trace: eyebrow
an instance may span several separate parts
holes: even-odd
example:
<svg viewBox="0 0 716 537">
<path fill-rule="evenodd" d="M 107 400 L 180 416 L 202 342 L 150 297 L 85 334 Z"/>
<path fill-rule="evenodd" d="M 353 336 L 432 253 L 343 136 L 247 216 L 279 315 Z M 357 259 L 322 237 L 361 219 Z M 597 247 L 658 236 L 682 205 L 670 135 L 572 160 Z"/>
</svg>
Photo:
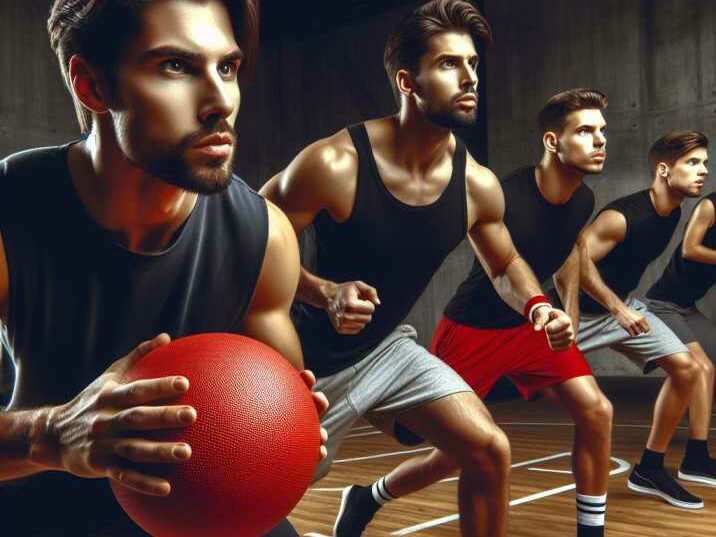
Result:
<svg viewBox="0 0 716 537">
<path fill-rule="evenodd" d="M 444 59 L 455 59 L 460 60 L 465 57 L 459 54 L 447 53 L 440 53 L 434 60 L 434 62 L 438 62 Z M 479 62 L 479 54 L 475 54 L 468 57 L 468 60 L 475 60 Z"/>
<path fill-rule="evenodd" d="M 192 52 L 184 49 L 170 46 L 163 46 L 145 51 L 142 56 L 143 61 L 154 59 L 168 57 L 175 57 L 184 59 L 192 63 L 202 63 L 207 59 L 204 54 Z M 222 57 L 222 61 L 240 61 L 244 59 L 244 53 L 238 48 Z"/>
</svg>

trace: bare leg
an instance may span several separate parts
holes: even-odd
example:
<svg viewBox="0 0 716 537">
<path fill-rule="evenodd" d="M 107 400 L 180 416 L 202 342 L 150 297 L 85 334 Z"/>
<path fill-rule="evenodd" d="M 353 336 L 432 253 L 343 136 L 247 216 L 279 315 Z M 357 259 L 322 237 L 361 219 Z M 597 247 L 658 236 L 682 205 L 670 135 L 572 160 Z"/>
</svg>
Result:
<svg viewBox="0 0 716 537">
<path fill-rule="evenodd" d="M 474 393 L 465 392 L 446 397 L 407 412 L 400 416 L 401 424 L 424 438 L 434 445 L 447 457 L 456 462 L 461 471 L 458 492 L 461 532 L 463 536 L 481 536 L 498 537 L 506 535 L 509 487 L 508 482 L 510 467 L 510 450 L 507 438 L 494 422 L 483 404 Z M 411 491 L 410 480 L 404 475 L 398 475 L 396 481 L 389 481 L 391 487 Z M 425 475 L 416 471 L 415 486 L 425 482 Z M 437 453 L 438 463 L 433 467 L 441 469 L 447 468 Z"/>
<path fill-rule="evenodd" d="M 704 350 L 698 342 L 690 342 L 687 346 L 694 361 L 698 368 L 698 375 L 689 404 L 689 438 L 697 440 L 707 440 L 710 427 L 714 385 L 714 367 Z"/>
<path fill-rule="evenodd" d="M 646 446 L 649 450 L 664 453 L 668 446 L 679 422 L 688 407 L 694 387 L 697 381 L 698 367 L 694 361 L 688 353 L 678 353 L 659 359 L 659 364 L 669 375 L 663 384 L 655 403 L 652 426 Z"/>
<path fill-rule="evenodd" d="M 593 376 L 584 376 L 571 379 L 557 386 L 550 388 L 551 398 L 556 400 L 570 413 L 575 424 L 572 465 L 578 493 L 597 496 L 606 494 L 609 474 L 609 458 L 611 447 L 612 416 L 613 412 L 611 403 L 601 391 Z"/>
</svg>

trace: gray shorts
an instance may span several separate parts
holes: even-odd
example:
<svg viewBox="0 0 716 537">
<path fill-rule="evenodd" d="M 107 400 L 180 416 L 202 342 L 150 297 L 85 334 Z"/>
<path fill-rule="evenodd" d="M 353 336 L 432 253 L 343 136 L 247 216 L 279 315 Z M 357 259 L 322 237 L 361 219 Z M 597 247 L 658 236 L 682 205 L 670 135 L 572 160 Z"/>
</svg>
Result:
<svg viewBox="0 0 716 537">
<path fill-rule="evenodd" d="M 397 418 L 403 412 L 452 394 L 472 391 L 468 384 L 444 362 L 431 354 L 416 342 L 417 333 L 412 326 L 402 324 L 380 343 L 378 347 L 359 362 L 333 375 L 319 378 L 314 389 L 323 392 L 331 403 L 320 423 L 328 432 L 328 455 L 320 464 L 314 476 L 314 482 L 326 474 L 345 436 L 359 418 L 364 417 L 378 428 L 407 443 L 418 443 L 423 440 L 404 429 L 405 436 L 401 437 Z"/>
<path fill-rule="evenodd" d="M 598 314 L 581 314 L 579 328 L 576 342 L 579 349 L 584 353 L 606 347 L 610 348 L 621 353 L 631 360 L 647 374 L 658 366 L 654 361 L 677 353 L 688 352 L 686 347 L 673 331 L 648 309 L 644 303 L 630 296 L 626 301 L 627 306 L 642 313 L 645 317 L 651 329 L 648 333 L 632 336 L 623 328 L 619 325 L 612 313 Z"/>
<path fill-rule="evenodd" d="M 645 298 L 644 302 L 652 313 L 656 315 L 686 344 L 698 342 L 712 361 L 716 360 L 716 326 L 695 307 L 688 308 L 669 302 Z"/>
</svg>

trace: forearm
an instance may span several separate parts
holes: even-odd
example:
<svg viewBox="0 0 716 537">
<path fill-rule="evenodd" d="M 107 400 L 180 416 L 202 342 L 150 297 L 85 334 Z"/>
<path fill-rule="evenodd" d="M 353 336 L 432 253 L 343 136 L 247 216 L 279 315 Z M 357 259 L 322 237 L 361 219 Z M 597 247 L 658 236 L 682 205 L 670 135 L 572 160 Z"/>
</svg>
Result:
<svg viewBox="0 0 716 537">
<path fill-rule="evenodd" d="M 589 256 L 584 256 L 580 268 L 580 288 L 610 312 L 615 313 L 621 308 L 627 307 L 620 297 L 614 293 L 610 287 L 604 282 L 596 266 Z"/>
<path fill-rule="evenodd" d="M 687 248 L 685 247 L 683 251 L 683 257 L 691 261 L 709 264 L 716 265 L 716 250 L 707 247 L 701 244 Z"/>
<path fill-rule="evenodd" d="M 532 270 L 523 258 L 517 255 L 510 261 L 501 274 L 490 276 L 495 289 L 503 300 L 519 314 L 524 314 L 525 307 L 528 301 L 533 297 L 544 294 L 537 279 Z"/>
<path fill-rule="evenodd" d="M 312 273 L 303 267 L 301 267 L 300 277 L 296 294 L 296 299 L 321 309 L 325 309 L 329 306 L 330 298 L 335 295 L 336 283 L 323 279 Z"/>
<path fill-rule="evenodd" d="M 48 461 L 48 444 L 45 440 L 49 411 L 48 407 L 40 409 L 0 412 L 0 480 L 10 480 L 37 473 L 52 468 L 52 465 L 40 461 Z"/>
<path fill-rule="evenodd" d="M 564 307 L 565 312 L 568 314 L 574 326 L 577 327 L 579 323 L 579 279 L 580 273 L 579 250 L 575 249 L 553 277 L 555 287 Z"/>
</svg>

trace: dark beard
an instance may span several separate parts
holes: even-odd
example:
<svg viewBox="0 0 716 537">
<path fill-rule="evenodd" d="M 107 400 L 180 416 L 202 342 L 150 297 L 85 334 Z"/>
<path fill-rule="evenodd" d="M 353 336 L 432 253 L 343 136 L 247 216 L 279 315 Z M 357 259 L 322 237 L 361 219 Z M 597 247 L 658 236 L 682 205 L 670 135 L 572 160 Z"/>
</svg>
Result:
<svg viewBox="0 0 716 537">
<path fill-rule="evenodd" d="M 234 149 L 229 159 L 219 158 L 207 160 L 208 171 L 200 171 L 193 168 L 188 162 L 185 155 L 187 150 L 193 146 L 200 140 L 213 134 L 222 133 L 229 133 L 234 141 L 237 135 L 232 126 L 223 118 L 205 126 L 202 130 L 185 136 L 179 144 L 174 145 L 164 142 L 143 143 L 141 147 L 141 152 L 137 156 L 136 165 L 166 182 L 184 190 L 200 194 L 211 194 L 225 190 L 229 186 L 238 151 Z M 141 139 L 141 133 L 138 138 L 135 134 L 134 139 Z"/>
<path fill-rule="evenodd" d="M 427 110 L 425 115 L 428 120 L 437 125 L 448 129 L 459 128 L 466 128 L 473 127 L 477 121 L 477 111 L 476 109 L 472 112 L 468 113 L 452 111 L 447 111 Z"/>
</svg>

